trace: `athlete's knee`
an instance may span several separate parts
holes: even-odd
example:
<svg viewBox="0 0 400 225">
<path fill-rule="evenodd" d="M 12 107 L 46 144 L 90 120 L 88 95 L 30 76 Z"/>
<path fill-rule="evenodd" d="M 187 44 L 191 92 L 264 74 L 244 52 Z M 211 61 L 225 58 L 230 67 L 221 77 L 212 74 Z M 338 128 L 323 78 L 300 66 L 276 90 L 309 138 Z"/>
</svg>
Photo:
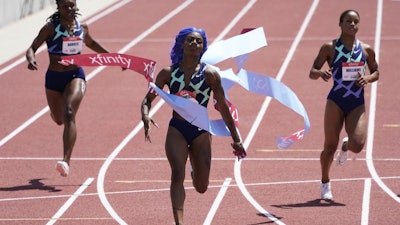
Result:
<svg viewBox="0 0 400 225">
<path fill-rule="evenodd" d="M 75 117 L 75 111 L 72 106 L 67 106 L 65 110 L 64 115 L 65 121 L 69 122 L 70 121 L 74 121 Z"/>
<path fill-rule="evenodd" d="M 361 152 L 364 146 L 364 142 L 349 142 L 347 147 L 348 149 L 349 150 L 354 153 L 358 153 Z"/>
<path fill-rule="evenodd" d="M 324 146 L 323 153 L 327 155 L 334 155 L 336 151 L 337 148 L 337 144 L 325 144 Z"/>
<path fill-rule="evenodd" d="M 58 125 L 59 125 L 59 126 L 63 124 L 63 119 L 55 116 L 52 112 L 51 114 L 51 117 L 54 122 Z"/>
<path fill-rule="evenodd" d="M 185 174 L 184 170 L 178 169 L 172 169 L 171 178 L 171 183 L 183 183 L 185 178 Z"/>
<path fill-rule="evenodd" d="M 201 194 L 206 192 L 208 188 L 209 182 L 209 176 L 204 174 L 197 174 L 197 177 L 196 174 L 193 174 L 192 179 L 193 186 L 194 186 L 196 191 Z"/>
<path fill-rule="evenodd" d="M 205 182 L 199 182 L 198 184 L 194 184 L 194 186 L 197 192 L 202 194 L 206 192 L 207 191 L 209 182 L 207 181 Z"/>
</svg>

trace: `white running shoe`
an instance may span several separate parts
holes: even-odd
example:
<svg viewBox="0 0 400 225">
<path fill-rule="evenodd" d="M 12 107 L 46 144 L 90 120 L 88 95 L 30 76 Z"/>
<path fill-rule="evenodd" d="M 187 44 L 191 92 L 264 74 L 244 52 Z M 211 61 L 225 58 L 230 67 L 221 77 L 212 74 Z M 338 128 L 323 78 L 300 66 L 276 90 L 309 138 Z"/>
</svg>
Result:
<svg viewBox="0 0 400 225">
<path fill-rule="evenodd" d="M 321 183 L 321 198 L 325 200 L 331 200 L 333 197 L 331 191 L 331 186 L 330 182 L 326 182 L 328 183 Z"/>
<path fill-rule="evenodd" d="M 61 174 L 60 175 L 65 177 L 68 176 L 69 172 L 69 166 L 67 162 L 63 161 L 58 161 L 56 165 L 56 167 L 57 171 Z"/>
<path fill-rule="evenodd" d="M 343 138 L 342 142 L 342 146 L 340 151 L 337 155 L 336 160 L 338 165 L 344 165 L 348 157 L 348 150 L 344 149 L 344 145 L 347 145 L 348 141 L 348 137 L 344 137 L 346 138 Z"/>
</svg>

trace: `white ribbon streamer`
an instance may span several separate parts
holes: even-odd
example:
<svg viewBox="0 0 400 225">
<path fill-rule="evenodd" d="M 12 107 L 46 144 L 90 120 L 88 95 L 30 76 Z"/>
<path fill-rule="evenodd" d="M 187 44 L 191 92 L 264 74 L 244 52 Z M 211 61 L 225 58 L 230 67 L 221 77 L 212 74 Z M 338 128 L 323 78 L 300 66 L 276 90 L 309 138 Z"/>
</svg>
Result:
<svg viewBox="0 0 400 225">
<path fill-rule="evenodd" d="M 294 92 L 284 84 L 271 77 L 251 72 L 241 68 L 251 52 L 267 45 L 263 28 L 261 27 L 231 38 L 217 42 L 209 47 L 202 57 L 201 61 L 207 63 L 209 67 L 229 58 L 234 58 L 238 67 L 238 72 L 236 75 L 231 68 L 226 70 L 222 71 L 217 67 L 213 66 L 220 73 L 222 80 L 222 84 L 226 94 L 233 85 L 238 84 L 250 92 L 270 97 L 277 100 L 282 104 L 296 112 L 304 118 L 304 129 L 298 131 L 286 137 L 281 135 L 277 140 L 278 147 L 282 149 L 289 148 L 295 141 L 303 138 L 310 128 L 310 122 L 306 111 L 303 105 Z M 175 111 L 192 124 L 209 132 L 214 135 L 225 136 L 230 136 L 230 132 L 222 119 L 216 120 L 210 120 L 208 115 L 207 108 L 189 100 L 175 95 L 169 94 L 157 87 L 153 82 L 149 84 Z"/>
<path fill-rule="evenodd" d="M 214 65 L 225 60 L 229 58 L 235 57 L 247 54 L 267 45 L 267 40 L 266 42 L 264 31 L 262 27 L 255 29 L 240 35 L 235 36 L 226 40 L 222 40 L 218 41 L 211 45 L 203 55 L 201 61 L 210 65 Z"/>
<path fill-rule="evenodd" d="M 210 120 L 208 114 L 207 108 L 195 102 L 180 96 L 170 94 L 158 88 L 155 84 L 151 82 L 150 87 L 168 104 L 172 107 L 174 111 L 175 111 L 187 121 L 196 126 L 209 132 L 214 135 L 223 136 L 230 136 L 230 133 L 223 120 L 222 119 L 216 120 Z"/>
</svg>

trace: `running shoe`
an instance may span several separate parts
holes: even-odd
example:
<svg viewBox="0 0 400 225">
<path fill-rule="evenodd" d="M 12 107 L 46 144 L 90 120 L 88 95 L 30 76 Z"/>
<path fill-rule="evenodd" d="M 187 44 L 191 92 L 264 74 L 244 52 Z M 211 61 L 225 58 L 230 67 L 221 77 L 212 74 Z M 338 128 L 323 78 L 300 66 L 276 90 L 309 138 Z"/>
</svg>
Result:
<svg viewBox="0 0 400 225">
<path fill-rule="evenodd" d="M 58 172 L 59 172 L 61 176 L 65 177 L 68 176 L 69 172 L 69 166 L 67 162 L 63 161 L 58 161 L 56 165 L 56 168 Z"/>
<path fill-rule="evenodd" d="M 321 183 L 321 198 L 325 200 L 331 200 L 333 197 L 331 191 L 331 186 L 330 182 L 326 182 L 328 183 Z"/>
<path fill-rule="evenodd" d="M 348 153 L 347 148 L 346 150 L 344 146 L 347 145 L 348 141 L 348 137 L 344 137 L 346 138 L 343 138 L 342 142 L 342 146 L 340 151 L 337 156 L 336 160 L 338 165 L 344 165 L 348 157 Z"/>
</svg>

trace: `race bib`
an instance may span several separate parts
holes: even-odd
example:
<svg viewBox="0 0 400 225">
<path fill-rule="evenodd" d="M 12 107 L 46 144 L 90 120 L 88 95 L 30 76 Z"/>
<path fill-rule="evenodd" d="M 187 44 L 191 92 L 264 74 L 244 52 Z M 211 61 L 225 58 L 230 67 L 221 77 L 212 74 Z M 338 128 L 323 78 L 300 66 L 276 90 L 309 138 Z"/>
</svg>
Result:
<svg viewBox="0 0 400 225">
<path fill-rule="evenodd" d="M 176 95 L 179 96 L 183 97 L 187 99 L 189 99 L 195 102 L 198 102 L 194 99 L 196 98 L 196 94 L 192 92 L 186 90 L 182 90 L 178 92 L 177 91 Z"/>
<path fill-rule="evenodd" d="M 83 43 L 83 42 L 82 38 L 78 37 L 64 37 L 63 40 L 62 53 L 70 55 L 73 54 L 77 54 L 82 51 Z"/>
<path fill-rule="evenodd" d="M 342 63 L 342 75 L 343 81 L 353 81 L 358 79 L 359 77 L 359 72 L 362 76 L 364 73 L 364 63 L 362 62 L 346 62 Z"/>
<path fill-rule="evenodd" d="M 195 103 L 199 104 L 196 99 L 196 94 L 187 90 L 182 90 L 178 92 L 175 95 L 185 98 Z"/>
</svg>

